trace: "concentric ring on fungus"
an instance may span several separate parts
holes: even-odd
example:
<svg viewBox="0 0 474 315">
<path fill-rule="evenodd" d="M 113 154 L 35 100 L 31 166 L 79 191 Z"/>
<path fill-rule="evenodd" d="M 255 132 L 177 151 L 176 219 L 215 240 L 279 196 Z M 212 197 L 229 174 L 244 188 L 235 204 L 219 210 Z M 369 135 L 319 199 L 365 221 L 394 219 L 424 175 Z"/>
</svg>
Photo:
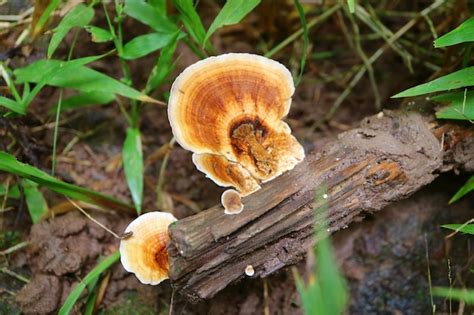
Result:
<svg viewBox="0 0 474 315">
<path fill-rule="evenodd" d="M 304 149 L 292 135 L 289 127 L 282 119 L 288 114 L 294 89 L 293 79 L 287 68 L 278 62 L 261 56 L 242 53 L 229 53 L 199 61 L 185 69 L 173 83 L 168 106 L 168 117 L 176 140 L 184 148 L 193 152 L 193 161 L 197 167 L 220 186 L 233 186 L 244 196 L 258 190 L 262 182 L 268 181 L 291 169 L 304 158 Z"/>
<path fill-rule="evenodd" d="M 141 283 L 147 284 L 156 285 L 168 278 L 169 264 L 168 259 L 167 246 L 169 241 L 168 226 L 177 219 L 172 214 L 164 212 L 149 212 L 140 216 L 129 224 L 124 233 L 126 234 L 131 232 L 131 236 L 121 240 L 120 245 L 121 262 L 124 268 L 129 272 L 134 273 Z"/>
</svg>

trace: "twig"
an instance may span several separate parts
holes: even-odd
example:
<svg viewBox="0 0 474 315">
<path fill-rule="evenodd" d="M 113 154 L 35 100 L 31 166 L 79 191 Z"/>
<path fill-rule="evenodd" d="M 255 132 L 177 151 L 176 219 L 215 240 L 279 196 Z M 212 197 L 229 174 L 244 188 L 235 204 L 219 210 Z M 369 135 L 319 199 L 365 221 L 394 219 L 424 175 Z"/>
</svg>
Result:
<svg viewBox="0 0 474 315">
<path fill-rule="evenodd" d="M 10 270 L 5 267 L 1 267 L 3 268 L 0 268 L 0 272 L 2 272 L 21 281 L 25 283 L 29 283 L 29 279 L 17 273 Z"/>
<path fill-rule="evenodd" d="M 9 248 L 2 251 L 0 251 L 0 255 L 7 255 L 12 253 L 25 247 L 29 245 L 29 243 L 28 241 L 24 241 L 24 242 L 19 243 Z"/>
</svg>

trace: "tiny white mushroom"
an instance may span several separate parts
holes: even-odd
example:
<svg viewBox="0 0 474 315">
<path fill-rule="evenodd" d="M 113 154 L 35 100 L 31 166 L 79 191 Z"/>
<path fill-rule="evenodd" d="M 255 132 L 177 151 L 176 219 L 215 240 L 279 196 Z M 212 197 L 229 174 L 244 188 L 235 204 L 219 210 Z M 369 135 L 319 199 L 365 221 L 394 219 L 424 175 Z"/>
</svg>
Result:
<svg viewBox="0 0 474 315">
<path fill-rule="evenodd" d="M 250 277 L 252 277 L 254 275 L 255 271 L 252 265 L 251 266 L 250 264 L 246 266 L 245 270 L 245 274 Z"/>
<path fill-rule="evenodd" d="M 323 196 L 323 199 L 327 199 L 328 197 L 328 195 L 327 194 L 323 194 L 322 198 Z"/>
<path fill-rule="evenodd" d="M 240 194 L 237 190 L 229 189 L 224 192 L 221 197 L 221 202 L 225 210 L 224 209 L 225 214 L 230 215 L 238 214 L 242 212 L 244 208 L 244 206 L 242 203 Z"/>
</svg>

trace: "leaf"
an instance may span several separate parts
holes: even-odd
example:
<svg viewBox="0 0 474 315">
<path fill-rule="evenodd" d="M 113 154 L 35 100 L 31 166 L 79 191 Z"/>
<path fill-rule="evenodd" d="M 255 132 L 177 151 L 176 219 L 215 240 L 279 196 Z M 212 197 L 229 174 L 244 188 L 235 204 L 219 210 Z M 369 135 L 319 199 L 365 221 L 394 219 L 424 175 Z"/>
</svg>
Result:
<svg viewBox="0 0 474 315">
<path fill-rule="evenodd" d="M 105 93 L 114 94 L 118 94 L 133 99 L 149 102 L 157 102 L 156 100 L 102 73 L 84 66 L 80 64 L 85 62 L 84 58 L 69 61 L 51 60 L 40 60 L 24 68 L 15 71 L 18 83 L 26 82 L 41 83 L 54 86 L 76 89 L 85 92 L 101 91 Z M 94 56 L 96 59 L 98 56 Z"/>
<path fill-rule="evenodd" d="M 419 85 L 406 90 L 391 97 L 394 98 L 415 96 L 441 91 L 445 91 L 474 85 L 474 67 L 469 67 L 449 74 L 424 84 Z"/>
<path fill-rule="evenodd" d="M 166 4 L 167 0 L 148 0 L 149 4 L 155 8 L 156 10 L 164 15 L 166 15 Z"/>
<path fill-rule="evenodd" d="M 173 3 L 180 13 L 180 18 L 184 25 L 187 30 L 193 39 L 198 43 L 203 43 L 205 36 L 205 30 L 201 20 L 193 5 L 193 0 L 173 0 Z"/>
<path fill-rule="evenodd" d="M 468 304 L 474 304 L 474 290 L 460 289 L 456 288 L 442 287 L 435 287 L 433 290 L 433 295 L 438 296 L 444 297 L 466 302 Z"/>
<path fill-rule="evenodd" d="M 26 115 L 26 110 L 22 104 L 18 103 L 15 101 L 5 97 L 1 96 L 0 97 L 0 106 L 6 107 L 8 109 L 18 114 L 24 115 L 25 113 Z"/>
<path fill-rule="evenodd" d="M 121 57 L 128 60 L 140 58 L 166 46 L 172 41 L 176 34 L 149 33 L 151 34 L 142 35 L 137 37 L 125 44 Z"/>
<path fill-rule="evenodd" d="M 172 62 L 172 57 L 176 49 L 178 41 L 178 35 L 175 35 L 174 39 L 165 47 L 161 51 L 160 56 L 157 63 L 153 69 L 149 77 L 147 82 L 145 91 L 149 92 L 153 90 L 157 87 L 160 86 L 172 71 L 174 69 L 174 65 Z"/>
<path fill-rule="evenodd" d="M 15 199 L 19 199 L 20 197 L 20 191 L 18 185 L 14 185 L 11 187 L 9 187 L 7 197 L 10 198 Z M 0 196 L 4 196 L 6 192 L 6 188 L 5 186 L 0 184 Z"/>
<path fill-rule="evenodd" d="M 212 23 L 208 30 L 203 42 L 199 42 L 204 45 L 210 37 L 217 29 L 226 25 L 232 25 L 238 23 L 258 5 L 262 0 L 227 0 L 225 4 L 217 16 Z"/>
<path fill-rule="evenodd" d="M 137 128 L 128 128 L 122 152 L 122 159 L 127 182 L 138 214 L 140 215 L 142 207 L 143 189 L 143 157 L 140 132 Z"/>
<path fill-rule="evenodd" d="M 347 0 L 347 4 L 348 4 L 349 11 L 351 14 L 355 13 L 355 0 Z"/>
<path fill-rule="evenodd" d="M 462 224 L 445 224 L 447 225 L 442 225 L 443 228 L 449 229 L 457 231 L 468 234 L 470 234 L 474 235 L 474 224 L 466 224 L 468 225 Z"/>
<path fill-rule="evenodd" d="M 149 4 L 142 0 L 126 0 L 125 3 L 124 12 L 128 15 L 149 26 L 157 32 L 166 33 L 166 34 L 175 33 L 179 30 L 176 24 L 174 23 L 166 16 L 164 11 L 157 10 L 155 7 Z"/>
<path fill-rule="evenodd" d="M 39 169 L 27 164 L 19 162 L 15 157 L 7 153 L 0 151 L 0 171 L 2 171 L 20 176 L 20 177 L 28 179 L 40 185 L 48 188 L 58 193 L 63 194 L 72 198 L 87 202 L 101 207 L 107 209 L 115 209 L 127 212 L 133 211 L 131 206 L 125 203 L 106 195 L 101 194 L 85 188 L 64 182 L 51 176 Z"/>
<path fill-rule="evenodd" d="M 113 36 L 108 30 L 98 27 L 90 25 L 86 25 L 88 26 L 85 26 L 85 30 L 91 35 L 92 39 L 93 42 L 98 43 L 102 43 L 107 42 L 113 40 Z"/>
<path fill-rule="evenodd" d="M 61 110 L 68 110 L 80 108 L 88 106 L 102 105 L 107 104 L 111 102 L 115 99 L 115 95 L 113 94 L 100 91 L 95 91 L 91 92 L 86 92 L 77 94 L 70 97 L 62 101 Z M 55 113 L 57 105 L 50 110 Z"/>
<path fill-rule="evenodd" d="M 457 201 L 468 193 L 474 190 L 474 175 L 469 178 L 469 179 L 458 191 L 451 199 L 449 202 L 450 204 L 455 202 Z"/>
<path fill-rule="evenodd" d="M 295 84 L 298 85 L 300 81 L 303 74 L 306 62 L 307 56 L 307 52 L 309 44 L 308 29 L 306 21 L 305 14 L 304 10 L 299 0 L 294 0 L 294 3 L 297 9 L 303 29 L 303 37 L 304 41 L 303 46 L 303 52 L 300 63 L 300 72 L 298 76 L 295 81 Z"/>
<path fill-rule="evenodd" d="M 463 92 L 457 92 L 447 93 L 439 95 L 432 97 L 432 101 L 443 102 L 448 102 L 452 104 L 441 109 L 436 112 L 436 117 L 440 119 L 446 119 L 469 120 L 474 120 L 474 91 L 469 91 L 465 93 Z"/>
<path fill-rule="evenodd" d="M 22 186 L 24 191 L 26 202 L 30 216 L 34 224 L 38 223 L 44 216 L 48 211 L 48 207 L 45 199 L 41 193 L 38 188 L 38 184 L 25 178 L 22 182 Z"/>
<path fill-rule="evenodd" d="M 32 33 L 33 37 L 36 37 L 40 32 L 54 10 L 58 7 L 61 2 L 60 0 L 53 0 L 49 1 L 35 1 L 35 7 L 33 15 L 32 28 L 33 32 Z M 49 4 L 45 7 L 44 5 L 49 2 Z"/>
<path fill-rule="evenodd" d="M 90 7 L 86 6 L 83 4 L 77 4 L 72 10 L 68 12 L 58 25 L 53 31 L 53 35 L 50 42 L 48 49 L 47 55 L 49 59 L 51 58 L 60 43 L 71 29 L 75 27 L 83 27 L 91 21 L 94 16 L 94 10 Z"/>
<path fill-rule="evenodd" d="M 60 309 L 58 313 L 60 315 L 66 315 L 70 313 L 74 305 L 80 297 L 83 290 L 91 283 L 100 276 L 101 272 L 102 273 L 119 260 L 120 256 L 120 252 L 116 251 L 104 259 L 87 274 L 82 281 L 77 284 L 68 296 L 65 301 L 63 305 Z"/>
<path fill-rule="evenodd" d="M 449 46 L 454 45 L 465 42 L 470 42 L 474 41 L 474 16 L 465 21 L 455 29 L 446 34 L 445 34 L 434 41 L 434 45 L 436 48 Z"/>
</svg>

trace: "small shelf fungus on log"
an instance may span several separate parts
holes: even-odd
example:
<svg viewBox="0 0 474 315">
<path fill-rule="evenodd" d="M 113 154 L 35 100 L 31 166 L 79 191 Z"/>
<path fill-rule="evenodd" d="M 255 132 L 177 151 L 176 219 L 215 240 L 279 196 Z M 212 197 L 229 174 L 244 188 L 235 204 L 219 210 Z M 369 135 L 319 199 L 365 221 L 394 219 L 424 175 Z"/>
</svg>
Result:
<svg viewBox="0 0 474 315">
<path fill-rule="evenodd" d="M 169 241 L 168 226 L 177 220 L 172 214 L 164 212 L 149 212 L 140 216 L 130 223 L 124 233 L 131 235 L 121 240 L 120 245 L 121 262 L 125 270 L 135 274 L 139 281 L 145 284 L 156 285 L 168 278 L 169 266 L 167 247 Z"/>
<path fill-rule="evenodd" d="M 242 212 L 244 208 L 244 204 L 243 206 L 241 199 L 241 196 L 238 191 L 237 191 L 233 189 L 228 189 L 222 194 L 221 199 L 221 203 L 224 208 L 224 210 L 225 214 L 230 215 L 238 214 Z"/>
<path fill-rule="evenodd" d="M 197 168 L 220 186 L 236 188 L 243 197 L 259 189 L 261 183 L 266 182 L 293 168 L 305 158 L 304 149 L 292 134 L 290 127 L 282 119 L 288 114 L 294 89 L 293 79 L 288 69 L 276 61 L 257 55 L 242 53 L 230 53 L 202 60 L 188 67 L 177 77 L 172 87 L 168 107 L 168 116 L 176 141 L 184 148 L 193 152 L 193 161 Z"/>
</svg>

